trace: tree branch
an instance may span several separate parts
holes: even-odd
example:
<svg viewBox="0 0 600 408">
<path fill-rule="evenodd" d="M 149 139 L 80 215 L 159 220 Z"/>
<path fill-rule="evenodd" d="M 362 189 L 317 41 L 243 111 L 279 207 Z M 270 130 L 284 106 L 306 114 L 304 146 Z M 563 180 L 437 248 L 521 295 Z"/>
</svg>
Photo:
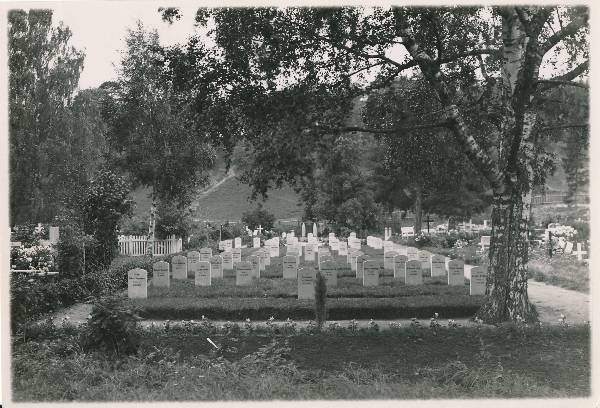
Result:
<svg viewBox="0 0 600 408">
<path fill-rule="evenodd" d="M 526 34 L 530 37 L 532 37 L 532 33 L 530 23 L 529 17 L 526 14 L 522 7 L 515 7 L 515 10 L 517 15 Z"/>
<path fill-rule="evenodd" d="M 538 91 L 543 92 L 548 90 L 554 87 L 562 85 L 580 86 L 571 81 L 576 78 L 588 70 L 589 65 L 589 61 L 585 61 L 570 71 L 562 75 L 546 80 L 538 80 L 537 83 L 544 85 L 536 87 Z M 589 88 L 586 85 L 581 87 Z"/>
<path fill-rule="evenodd" d="M 587 23 L 587 15 L 585 16 L 581 16 L 575 19 L 565 26 L 565 27 L 548 38 L 544 44 L 542 44 L 541 49 L 543 54 L 547 53 L 551 49 L 557 44 L 565 38 L 576 33 L 580 28 L 584 27 Z"/>
<path fill-rule="evenodd" d="M 537 83 L 540 84 L 546 84 L 555 86 L 564 85 L 579 87 L 587 89 L 589 89 L 589 87 L 587 84 L 570 81 L 562 80 L 538 80 Z"/>
</svg>

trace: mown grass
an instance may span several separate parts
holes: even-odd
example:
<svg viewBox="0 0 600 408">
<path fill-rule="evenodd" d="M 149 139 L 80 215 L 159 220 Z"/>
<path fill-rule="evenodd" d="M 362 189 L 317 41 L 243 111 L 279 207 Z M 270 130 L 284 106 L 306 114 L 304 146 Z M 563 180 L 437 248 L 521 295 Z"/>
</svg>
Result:
<svg viewBox="0 0 600 408">
<path fill-rule="evenodd" d="M 243 320 L 247 318 L 254 320 L 265 320 L 272 316 L 278 319 L 296 319 L 301 320 L 314 318 L 314 301 L 291 298 L 250 298 L 238 297 L 202 298 L 155 297 L 144 299 L 129 299 L 123 300 L 139 310 L 140 316 L 146 319 L 199 319 L 204 315 L 211 319 L 234 320 Z M 437 312 L 442 312 L 446 317 L 472 317 L 484 301 L 484 296 L 454 295 L 424 295 L 422 296 L 408 296 L 392 298 L 335 298 L 327 300 L 328 317 L 333 320 L 383 318 L 428 318 Z"/>
<path fill-rule="evenodd" d="M 545 251 L 541 249 L 537 249 L 531 252 L 528 267 L 529 277 L 537 281 L 585 293 L 589 293 L 589 266 L 582 262 L 577 260 L 575 256 L 569 255 L 556 254 L 552 258 L 548 257 Z"/>
<path fill-rule="evenodd" d="M 87 351 L 78 344 L 77 336 L 59 332 L 38 340 L 24 343 L 13 341 L 12 354 L 13 369 L 12 386 L 14 401 L 159 401 L 310 399 L 385 399 L 585 397 L 590 395 L 590 333 L 588 327 L 527 328 L 509 326 L 497 328 L 463 328 L 438 330 L 435 334 L 427 328 L 378 331 L 302 333 L 289 336 L 249 333 L 210 336 L 221 347 L 222 353 L 215 353 L 205 338 L 197 333 L 173 332 L 157 329 L 146 330 L 138 355 L 117 358 L 96 352 Z"/>
<path fill-rule="evenodd" d="M 233 271 L 226 271 L 226 277 L 222 279 L 212 279 L 211 286 L 195 286 L 194 280 L 172 280 L 169 288 L 161 287 L 148 287 L 148 298 L 160 297 L 165 298 L 200 298 L 242 297 L 297 298 L 297 280 L 277 278 L 263 278 L 253 281 L 250 286 L 236 286 Z M 448 286 L 446 277 L 424 278 L 424 284 L 416 286 L 405 286 L 403 277 L 395 279 L 391 276 L 384 276 L 379 278 L 379 286 L 373 287 L 364 287 L 361 280 L 354 277 L 342 277 L 338 278 L 337 286 L 328 287 L 326 295 L 330 298 L 376 298 L 433 295 L 455 296 L 469 295 L 469 286 Z"/>
</svg>

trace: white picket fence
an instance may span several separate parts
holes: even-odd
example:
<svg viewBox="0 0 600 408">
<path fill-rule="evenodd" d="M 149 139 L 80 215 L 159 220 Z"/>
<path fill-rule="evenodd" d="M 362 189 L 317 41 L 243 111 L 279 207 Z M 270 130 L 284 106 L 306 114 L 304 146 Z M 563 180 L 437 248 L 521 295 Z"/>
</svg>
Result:
<svg viewBox="0 0 600 408">
<path fill-rule="evenodd" d="M 118 236 L 119 246 L 119 251 L 121 255 L 138 256 L 146 255 L 146 250 L 149 239 L 145 236 Z M 153 247 L 153 255 L 157 256 L 160 255 L 167 255 L 183 251 L 182 250 L 182 239 L 174 236 L 171 236 L 164 240 L 155 240 Z"/>
</svg>

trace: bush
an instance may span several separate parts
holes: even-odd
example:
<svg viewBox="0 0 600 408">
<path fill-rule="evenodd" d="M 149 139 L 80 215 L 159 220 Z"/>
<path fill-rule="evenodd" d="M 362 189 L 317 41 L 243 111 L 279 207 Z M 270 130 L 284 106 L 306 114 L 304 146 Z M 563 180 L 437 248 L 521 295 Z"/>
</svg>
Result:
<svg viewBox="0 0 600 408">
<path fill-rule="evenodd" d="M 244 212 L 241 219 L 250 229 L 254 230 L 260 225 L 262 229 L 268 230 L 272 230 L 275 219 L 275 216 L 262 207 L 259 207 L 251 211 Z"/>
<path fill-rule="evenodd" d="M 91 317 L 88 321 L 84 341 L 87 349 L 100 350 L 110 352 L 117 355 L 124 354 L 133 354 L 137 352 L 140 344 L 140 329 L 138 323 L 139 317 L 136 316 L 133 310 L 122 305 L 118 299 L 114 298 L 108 298 L 95 303 L 91 313 Z"/>
<path fill-rule="evenodd" d="M 164 239 L 172 235 L 184 238 L 190 235 L 190 227 L 192 223 L 191 213 L 191 209 L 185 207 L 181 208 L 174 203 L 160 201 L 157 210 L 156 234 L 159 239 Z"/>
<path fill-rule="evenodd" d="M 57 252 L 57 268 L 61 276 L 73 277 L 82 275 L 87 270 L 96 269 L 93 263 L 93 259 L 86 257 L 86 248 L 94 248 L 98 243 L 93 237 L 86 235 L 78 225 L 74 224 L 66 224 L 61 226 L 59 241 L 56 246 Z"/>
<path fill-rule="evenodd" d="M 101 267 L 108 267 L 118 252 L 117 227 L 121 218 L 131 212 L 131 201 L 128 197 L 130 191 L 124 179 L 107 169 L 101 169 L 90 184 L 83 205 L 82 216 L 84 233 L 93 236 L 97 243 L 85 255 L 92 263 Z"/>
</svg>

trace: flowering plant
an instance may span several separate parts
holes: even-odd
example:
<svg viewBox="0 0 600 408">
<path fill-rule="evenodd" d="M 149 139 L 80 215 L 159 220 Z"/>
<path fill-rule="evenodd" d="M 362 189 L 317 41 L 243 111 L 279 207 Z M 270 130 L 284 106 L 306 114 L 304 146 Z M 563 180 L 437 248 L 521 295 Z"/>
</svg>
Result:
<svg viewBox="0 0 600 408">
<path fill-rule="evenodd" d="M 47 272 L 54 270 L 55 263 L 52 251 L 50 248 L 42 246 L 34 246 L 27 248 L 21 246 L 11 248 L 11 268 L 18 270 L 39 270 Z"/>
</svg>

